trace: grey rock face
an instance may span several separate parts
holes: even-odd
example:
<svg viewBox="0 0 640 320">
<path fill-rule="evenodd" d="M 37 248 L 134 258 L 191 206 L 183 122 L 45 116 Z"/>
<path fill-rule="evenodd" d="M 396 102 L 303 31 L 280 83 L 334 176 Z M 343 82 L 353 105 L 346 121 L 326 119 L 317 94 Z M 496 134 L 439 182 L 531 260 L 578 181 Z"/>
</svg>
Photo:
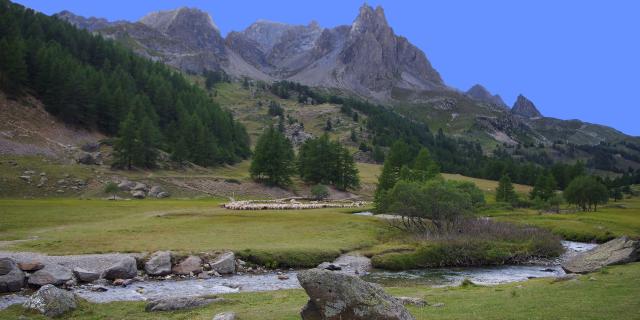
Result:
<svg viewBox="0 0 640 320">
<path fill-rule="evenodd" d="M 226 252 L 217 257 L 214 261 L 210 263 L 212 269 L 216 271 L 221 274 L 231 274 L 235 273 L 235 256 L 233 252 Z"/>
<path fill-rule="evenodd" d="M 18 291 L 24 287 L 25 281 L 25 275 L 23 271 L 19 269 L 16 263 L 12 259 L 8 258 L 0 258 L 0 293 L 13 292 Z"/>
<path fill-rule="evenodd" d="M 364 320 L 396 320 L 415 319 L 398 300 L 385 293 L 380 286 L 366 282 L 357 277 L 331 271 L 316 269 L 312 269 L 298 273 L 298 280 L 310 298 L 308 303 L 301 312 L 302 320 L 317 319 L 336 320 L 341 319 Z"/>
<path fill-rule="evenodd" d="M 527 118 L 535 118 L 542 117 L 542 115 L 532 102 L 528 99 L 522 95 L 519 95 L 511 111 L 513 114 Z"/>
<path fill-rule="evenodd" d="M 504 108 L 508 107 L 499 95 L 493 95 L 485 88 L 482 85 L 476 84 L 469 89 L 466 93 L 468 96 L 477 101 L 483 102 Z"/>
<path fill-rule="evenodd" d="M 103 278 L 111 280 L 120 279 L 131 279 L 137 276 L 137 269 L 136 262 L 135 258 L 131 257 L 127 257 L 105 270 L 103 274 Z"/>
<path fill-rule="evenodd" d="M 180 298 L 174 298 L 158 299 L 150 301 L 146 306 L 145 309 L 148 312 L 163 311 L 171 311 L 180 310 L 191 309 L 207 305 L 218 302 L 222 302 L 225 300 L 221 298 L 215 298 L 211 299 L 200 297 L 182 297 Z"/>
<path fill-rule="evenodd" d="M 184 260 L 176 265 L 172 268 L 172 272 L 179 275 L 188 275 L 192 273 L 194 274 L 198 274 L 202 272 L 202 259 L 197 256 L 189 256 Z"/>
<path fill-rule="evenodd" d="M 100 277 L 100 273 L 86 270 L 82 268 L 74 268 L 73 270 L 73 274 L 74 274 L 78 281 L 83 282 L 89 283 L 98 280 Z"/>
<path fill-rule="evenodd" d="M 23 306 L 28 309 L 33 309 L 48 317 L 57 317 L 62 315 L 69 311 L 74 310 L 77 306 L 76 298 L 73 293 L 60 289 L 52 285 L 46 285 L 42 287 L 25 302 Z"/>
<path fill-rule="evenodd" d="M 562 264 L 562 268 L 569 273 L 587 273 L 592 272 L 609 265 L 624 264 L 640 260 L 640 241 L 632 240 L 627 237 L 620 237 L 603 244 L 591 250 L 579 254 L 568 261 Z"/>
<path fill-rule="evenodd" d="M 139 199 L 144 199 L 146 197 L 144 191 L 134 191 L 131 193 L 134 198 Z"/>
<path fill-rule="evenodd" d="M 167 275 L 171 273 L 171 253 L 167 251 L 160 251 L 154 253 L 144 265 L 145 272 L 149 275 L 154 276 L 160 276 Z"/>
<path fill-rule="evenodd" d="M 38 287 L 43 286 L 49 284 L 57 286 L 65 284 L 68 281 L 73 279 L 72 271 L 68 268 L 60 265 L 54 264 L 48 264 L 42 269 L 37 271 L 30 276 L 28 282 L 29 285 Z"/>
</svg>

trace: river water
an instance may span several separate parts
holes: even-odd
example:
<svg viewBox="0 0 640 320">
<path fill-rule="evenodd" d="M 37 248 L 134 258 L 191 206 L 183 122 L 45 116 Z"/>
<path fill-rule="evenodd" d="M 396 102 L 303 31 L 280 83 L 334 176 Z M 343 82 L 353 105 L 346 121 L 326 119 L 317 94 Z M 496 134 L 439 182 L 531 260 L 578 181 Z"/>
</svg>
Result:
<svg viewBox="0 0 640 320">
<path fill-rule="evenodd" d="M 97 286 L 85 285 L 77 287 L 74 291 L 81 297 L 95 303 L 102 303 L 116 301 L 141 301 L 164 297 L 177 297 L 245 292 L 269 291 L 300 288 L 295 271 L 283 272 L 289 279 L 281 280 L 275 272 L 258 275 L 251 275 L 247 274 L 207 279 L 172 280 L 137 282 L 125 287 L 104 286 L 105 291 L 96 291 Z M 589 250 L 597 245 L 593 244 L 563 241 L 563 245 L 567 250 L 563 256 L 555 260 L 544 263 L 528 265 L 466 268 L 425 269 L 395 272 L 376 270 L 362 277 L 367 281 L 388 285 L 399 286 L 407 285 L 446 286 L 457 285 L 466 278 L 477 284 L 484 285 L 493 285 L 510 282 L 523 281 L 531 278 L 546 277 L 557 277 L 565 274 L 559 265 L 563 260 L 579 252 Z M 27 297 L 23 294 L 0 295 L 0 309 L 4 309 L 10 305 L 24 302 Z"/>
</svg>

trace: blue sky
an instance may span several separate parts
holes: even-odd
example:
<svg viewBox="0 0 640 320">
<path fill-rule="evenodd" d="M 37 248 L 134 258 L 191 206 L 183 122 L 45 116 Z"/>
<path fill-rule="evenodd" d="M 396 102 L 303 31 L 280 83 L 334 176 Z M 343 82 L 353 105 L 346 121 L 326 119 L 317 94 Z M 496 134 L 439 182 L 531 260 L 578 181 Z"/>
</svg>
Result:
<svg viewBox="0 0 640 320">
<path fill-rule="evenodd" d="M 565 119 L 577 119 L 612 126 L 631 135 L 640 136 L 640 104 L 637 96 L 640 92 L 640 1 L 544 0 L 508 1 L 491 0 L 408 1 L 379 0 L 366 2 L 373 6 L 382 5 L 390 24 L 397 34 L 404 36 L 424 51 L 431 62 L 450 86 L 465 90 L 476 83 L 482 84 L 492 92 L 500 94 L 510 106 L 520 92 L 531 99 L 544 115 Z M 233 30 L 242 30 L 255 20 L 264 19 L 296 24 L 306 24 L 313 19 L 325 27 L 352 23 L 363 1 L 339 0 L 308 1 L 294 0 L 251 1 L 247 0 L 166 0 L 154 1 L 18 0 L 17 2 L 48 14 L 67 9 L 80 15 L 104 17 L 110 20 L 136 20 L 151 11 L 187 6 L 199 8 L 210 13 L 224 35 Z"/>
</svg>

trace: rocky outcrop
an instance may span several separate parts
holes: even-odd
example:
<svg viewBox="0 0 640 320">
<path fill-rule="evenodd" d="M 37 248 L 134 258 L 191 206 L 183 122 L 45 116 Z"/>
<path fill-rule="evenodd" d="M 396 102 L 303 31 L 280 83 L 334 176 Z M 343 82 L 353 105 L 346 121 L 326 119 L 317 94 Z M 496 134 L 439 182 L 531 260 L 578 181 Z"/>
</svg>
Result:
<svg viewBox="0 0 640 320">
<path fill-rule="evenodd" d="M 46 285 L 42 287 L 26 301 L 23 305 L 24 308 L 35 310 L 48 317 L 57 317 L 77 308 L 76 296 L 71 292 L 60 289 L 52 285 Z"/>
<path fill-rule="evenodd" d="M 178 298 L 170 298 L 158 299 L 148 302 L 145 308 L 146 312 L 165 311 L 171 311 L 180 310 L 191 309 L 219 302 L 223 302 L 225 300 L 222 298 L 215 298 L 193 297 L 182 297 Z"/>
<path fill-rule="evenodd" d="M 144 265 L 144 269 L 147 274 L 151 276 L 162 276 L 170 274 L 172 270 L 171 257 L 171 253 L 167 251 L 159 251 L 154 253 Z"/>
<path fill-rule="evenodd" d="M 44 268 L 37 271 L 30 276 L 29 277 L 28 284 L 32 286 L 38 287 L 50 284 L 56 286 L 60 286 L 73 279 L 73 275 L 72 271 L 68 268 L 60 265 L 54 264 L 47 264 Z"/>
<path fill-rule="evenodd" d="M 603 267 L 610 265 L 624 264 L 640 260 L 640 241 L 630 239 L 627 237 L 620 237 L 598 246 L 591 250 L 579 254 L 562 264 L 562 268 L 569 273 L 588 273 L 598 270 Z"/>
<path fill-rule="evenodd" d="M 539 118 L 543 116 L 535 106 L 532 101 L 531 101 L 522 95 L 519 95 L 510 112 L 515 115 L 527 118 Z"/>
<path fill-rule="evenodd" d="M 486 88 L 479 84 L 476 84 L 469 89 L 466 93 L 466 95 L 477 101 L 482 102 L 501 107 L 502 108 L 506 108 L 507 106 L 506 104 L 499 95 L 492 95 Z"/>
<path fill-rule="evenodd" d="M 15 261 L 9 258 L 0 258 L 0 293 L 13 292 L 18 291 L 24 287 L 25 281 L 25 275 L 23 271 L 19 269 Z"/>
<path fill-rule="evenodd" d="M 232 252 L 225 252 L 219 256 L 213 261 L 210 264 L 212 269 L 221 274 L 231 274 L 235 273 L 236 269 L 235 260 L 235 254 Z"/>
<path fill-rule="evenodd" d="M 203 271 L 202 266 L 202 259 L 197 256 L 189 256 L 184 260 L 176 265 L 172 268 L 172 272 L 179 275 L 183 275 L 198 274 Z"/>
<path fill-rule="evenodd" d="M 110 267 L 104 271 L 102 277 L 109 280 L 124 279 L 131 279 L 137 276 L 137 269 L 136 262 L 135 258 L 131 257 L 125 257 L 120 261 Z"/>
<path fill-rule="evenodd" d="M 298 273 L 298 280 L 310 298 L 307 304 L 301 311 L 302 319 L 307 320 L 313 319 L 334 320 L 344 319 L 359 320 L 402 320 L 415 319 L 398 300 L 385 293 L 379 285 L 366 282 L 357 277 L 331 271 L 316 269 L 312 269 Z"/>
</svg>

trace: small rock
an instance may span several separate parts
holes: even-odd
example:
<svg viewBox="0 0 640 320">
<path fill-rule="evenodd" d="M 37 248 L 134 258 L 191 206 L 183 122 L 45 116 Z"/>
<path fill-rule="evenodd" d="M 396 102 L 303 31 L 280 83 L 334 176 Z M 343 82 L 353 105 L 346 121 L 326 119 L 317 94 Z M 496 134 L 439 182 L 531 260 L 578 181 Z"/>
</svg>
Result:
<svg viewBox="0 0 640 320">
<path fill-rule="evenodd" d="M 231 274 L 235 273 L 236 269 L 235 260 L 235 254 L 232 252 L 225 252 L 216 258 L 211 264 L 211 268 L 215 270 L 221 274 Z"/>
<path fill-rule="evenodd" d="M 145 194 L 144 191 L 134 191 L 131 193 L 134 198 L 139 199 L 143 199 L 145 198 Z"/>
<path fill-rule="evenodd" d="M 430 305 L 431 307 L 435 307 L 437 308 L 446 306 L 445 305 L 445 304 L 440 302 L 439 303 L 435 303 Z"/>
<path fill-rule="evenodd" d="M 412 297 L 406 297 L 402 296 L 400 297 L 396 297 L 397 300 L 403 305 L 412 305 L 416 306 L 423 307 L 427 305 L 427 303 L 424 299 L 420 298 Z"/>
<path fill-rule="evenodd" d="M 98 272 L 94 272 L 86 270 L 82 268 L 76 268 L 72 270 L 74 274 L 79 281 L 88 283 L 93 282 L 99 279 L 100 278 L 100 274 Z"/>
<path fill-rule="evenodd" d="M 223 312 L 225 313 L 220 313 L 215 315 L 212 320 L 235 320 L 236 318 L 236 314 L 233 312 Z"/>
<path fill-rule="evenodd" d="M 44 268 L 44 264 L 40 262 L 36 261 L 31 261 L 27 262 L 23 262 L 17 263 L 17 265 L 22 271 L 33 272 L 34 272 L 43 268 Z"/>
<path fill-rule="evenodd" d="M 123 191 L 130 191 L 135 186 L 135 182 L 132 182 L 127 180 L 123 180 L 118 184 L 118 188 Z"/>
<path fill-rule="evenodd" d="M 190 273 L 197 274 L 202 273 L 202 259 L 197 256 L 190 256 L 172 268 L 172 273 L 179 275 L 189 275 Z"/>
<path fill-rule="evenodd" d="M 288 280 L 289 278 L 289 276 L 285 275 L 279 275 L 276 277 L 280 280 Z"/>
<path fill-rule="evenodd" d="M 21 175 L 23 176 L 18 177 L 28 183 L 32 182 L 31 181 L 31 176 Z"/>
<path fill-rule="evenodd" d="M 162 311 L 171 311 L 180 310 L 191 309 L 211 304 L 226 301 L 222 298 L 214 298 L 192 297 L 180 297 L 178 298 L 167 298 L 152 300 L 146 304 L 145 311 L 149 312 Z"/>
<path fill-rule="evenodd" d="M 143 191 L 143 192 L 147 191 L 147 185 L 143 183 L 137 182 L 136 182 L 134 186 L 130 189 L 133 191 Z"/>
<path fill-rule="evenodd" d="M 104 292 L 108 291 L 108 288 L 101 286 L 93 286 L 89 287 L 89 290 L 95 292 Z"/>
<path fill-rule="evenodd" d="M 46 264 L 45 267 L 37 271 L 30 276 L 28 281 L 29 285 L 38 287 L 50 284 L 57 286 L 65 284 L 68 281 L 73 279 L 73 275 L 70 269 L 60 265 L 54 264 Z"/>
<path fill-rule="evenodd" d="M 22 173 L 25 175 L 34 175 L 35 173 L 35 171 L 31 170 L 27 170 Z"/>
<path fill-rule="evenodd" d="M 112 283 L 113 286 L 120 286 L 125 287 L 129 285 L 135 281 L 132 279 L 115 279 Z"/>
<path fill-rule="evenodd" d="M 81 164 L 90 165 L 98 164 L 97 163 L 97 161 L 93 154 L 86 152 L 81 152 L 76 159 L 77 162 Z"/>
<path fill-rule="evenodd" d="M 44 285 L 23 304 L 24 308 L 36 310 L 47 317 L 57 317 L 62 315 L 69 311 L 73 310 L 77 307 L 76 298 L 73 293 L 60 289 L 52 285 Z"/>
<path fill-rule="evenodd" d="M 211 277 L 208 273 L 202 272 L 197 275 L 198 280 L 199 279 L 206 280 L 206 279 L 210 279 Z"/>
<path fill-rule="evenodd" d="M 162 199 L 163 198 L 167 198 L 171 195 L 167 192 L 163 191 L 161 192 L 159 192 L 156 196 L 156 198 Z"/>
</svg>

